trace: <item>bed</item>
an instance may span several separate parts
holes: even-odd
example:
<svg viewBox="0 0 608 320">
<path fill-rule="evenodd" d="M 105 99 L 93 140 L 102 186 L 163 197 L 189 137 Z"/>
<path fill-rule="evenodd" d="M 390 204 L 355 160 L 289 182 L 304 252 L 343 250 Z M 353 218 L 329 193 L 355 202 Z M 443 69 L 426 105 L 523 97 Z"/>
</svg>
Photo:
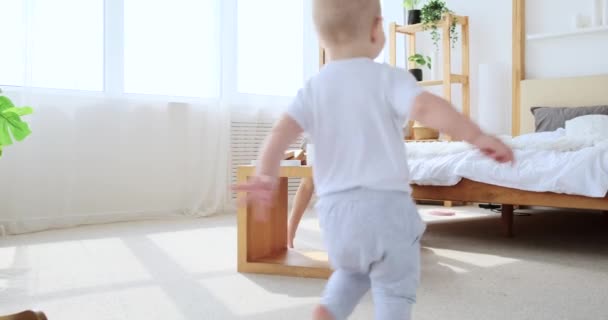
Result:
<svg viewBox="0 0 608 320">
<path fill-rule="evenodd" d="M 574 137 L 563 128 L 553 131 L 528 134 L 513 138 L 503 137 L 504 141 L 513 148 L 517 165 L 496 163 L 468 144 L 463 142 L 406 143 L 412 183 L 419 186 L 454 186 L 463 179 L 469 179 L 477 182 L 533 192 L 548 192 L 597 198 L 605 197 L 608 192 L 608 141 L 591 137 Z"/>
<path fill-rule="evenodd" d="M 513 210 L 515 205 L 542 206 L 561 208 L 586 209 L 608 211 L 608 194 L 602 194 L 602 182 L 606 183 L 605 170 L 605 160 L 600 159 L 597 167 L 587 167 L 587 180 L 576 181 L 579 186 L 595 182 L 588 176 L 595 174 L 599 184 L 594 184 L 595 190 L 587 190 L 555 189 L 537 190 L 509 184 L 497 185 L 488 180 L 474 181 L 473 177 L 458 179 L 457 183 L 450 186 L 413 184 L 413 196 L 420 200 L 445 200 L 471 202 L 484 202 L 502 204 L 502 218 L 504 222 L 506 235 L 510 236 L 514 235 L 513 224 L 514 214 Z M 608 105 L 608 75 L 553 79 L 525 79 L 525 42 L 525 0 L 513 0 L 513 105 L 512 114 L 513 136 L 525 135 L 534 132 L 534 119 L 530 109 L 537 106 L 552 106 L 569 107 L 603 105 Z M 579 177 L 565 174 L 562 181 L 573 179 L 584 180 Z M 606 152 L 598 151 L 596 156 L 606 158 Z M 541 169 L 542 161 L 537 161 L 536 167 Z M 527 178 L 520 173 L 519 178 Z M 567 159 L 562 160 L 567 164 Z"/>
</svg>

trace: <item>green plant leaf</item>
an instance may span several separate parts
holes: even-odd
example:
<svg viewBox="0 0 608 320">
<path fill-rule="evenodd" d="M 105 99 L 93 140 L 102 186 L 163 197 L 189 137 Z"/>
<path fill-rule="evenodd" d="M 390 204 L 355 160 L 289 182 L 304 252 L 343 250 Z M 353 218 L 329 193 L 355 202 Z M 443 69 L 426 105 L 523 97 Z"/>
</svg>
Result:
<svg viewBox="0 0 608 320">
<path fill-rule="evenodd" d="M 427 57 L 424 56 L 420 54 L 415 54 L 408 57 L 408 61 L 415 62 L 417 66 L 422 67 L 429 67 L 430 70 L 431 66 L 431 58 L 427 56 Z"/>
<path fill-rule="evenodd" d="M 4 96 L 0 96 L 0 112 L 10 108 L 14 108 L 14 105 L 11 100 Z"/>
<path fill-rule="evenodd" d="M 1 112 L 4 114 L 8 116 L 15 115 L 19 116 L 23 116 L 28 115 L 33 113 L 33 108 L 29 107 L 12 107 L 14 108 L 9 108 Z"/>
<path fill-rule="evenodd" d="M 445 1 L 441 0 L 429 0 L 421 9 L 421 20 L 425 30 L 431 30 L 431 34 L 433 43 L 436 48 L 439 49 L 439 43 L 441 36 L 437 26 L 437 22 L 441 21 L 441 20 L 445 14 L 454 14 L 446 5 Z M 458 41 L 457 22 L 455 18 L 450 28 L 450 37 L 452 44 L 453 48 Z"/>
<path fill-rule="evenodd" d="M 420 3 L 420 0 L 405 0 L 403 4 L 406 9 L 411 10 L 415 9 L 417 8 L 419 3 Z"/>
<path fill-rule="evenodd" d="M 31 114 L 34 110 L 30 107 L 15 107 L 11 100 L 4 96 L 0 96 L 0 147 L 11 145 L 13 142 L 13 138 L 18 141 L 21 141 L 31 134 L 31 131 L 28 124 L 21 119 L 21 116 Z"/>
</svg>

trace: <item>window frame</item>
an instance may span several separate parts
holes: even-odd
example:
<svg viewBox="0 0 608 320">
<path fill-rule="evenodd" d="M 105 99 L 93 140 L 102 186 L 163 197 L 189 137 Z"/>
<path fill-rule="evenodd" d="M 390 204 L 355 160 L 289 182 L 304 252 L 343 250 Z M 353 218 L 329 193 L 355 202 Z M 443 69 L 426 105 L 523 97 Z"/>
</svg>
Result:
<svg viewBox="0 0 608 320">
<path fill-rule="evenodd" d="M 219 37 L 220 65 L 218 97 L 175 96 L 165 95 L 126 93 L 124 86 L 125 61 L 124 56 L 124 21 L 125 15 L 124 0 L 103 0 L 103 84 L 101 91 L 94 90 L 62 89 L 29 86 L 26 79 L 24 85 L 0 85 L 4 91 L 19 91 L 36 92 L 46 94 L 68 94 L 143 100 L 168 100 L 178 102 L 185 102 L 220 101 L 238 108 L 245 108 L 253 106 L 264 107 L 284 106 L 291 101 L 292 97 L 269 95 L 265 95 L 237 92 L 237 54 L 236 50 L 238 38 L 237 25 L 238 0 L 215 0 L 218 19 Z M 302 66 L 303 72 L 302 84 L 318 70 L 318 47 L 316 37 L 312 23 L 312 5 L 310 1 L 303 0 L 304 32 L 303 37 L 304 57 Z M 24 6 L 31 6 L 31 0 L 24 0 Z"/>
</svg>

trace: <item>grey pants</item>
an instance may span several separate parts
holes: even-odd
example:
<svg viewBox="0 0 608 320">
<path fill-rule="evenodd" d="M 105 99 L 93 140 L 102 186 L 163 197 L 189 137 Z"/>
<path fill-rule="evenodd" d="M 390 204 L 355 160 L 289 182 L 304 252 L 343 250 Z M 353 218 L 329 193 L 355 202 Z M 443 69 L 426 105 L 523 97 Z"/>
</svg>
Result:
<svg viewBox="0 0 608 320">
<path fill-rule="evenodd" d="M 415 300 L 420 274 L 420 238 L 424 231 L 425 227 L 409 194 L 404 192 L 378 191 L 363 189 L 358 189 L 321 197 L 317 205 L 321 227 L 330 262 L 334 271 L 325 289 L 322 302 L 337 320 L 347 319 L 361 299 L 371 288 L 375 306 L 375 320 L 394 320 L 411 319 L 412 306 Z"/>
</svg>

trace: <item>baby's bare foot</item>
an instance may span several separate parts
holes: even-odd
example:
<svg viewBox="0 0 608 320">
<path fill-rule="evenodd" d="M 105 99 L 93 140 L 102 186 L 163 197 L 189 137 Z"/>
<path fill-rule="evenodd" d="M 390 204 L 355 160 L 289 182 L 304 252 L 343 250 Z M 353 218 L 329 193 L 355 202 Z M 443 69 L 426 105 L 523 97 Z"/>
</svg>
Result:
<svg viewBox="0 0 608 320">
<path fill-rule="evenodd" d="M 330 313 L 324 306 L 317 306 L 313 314 L 313 320 L 334 320 L 333 316 Z"/>
</svg>

